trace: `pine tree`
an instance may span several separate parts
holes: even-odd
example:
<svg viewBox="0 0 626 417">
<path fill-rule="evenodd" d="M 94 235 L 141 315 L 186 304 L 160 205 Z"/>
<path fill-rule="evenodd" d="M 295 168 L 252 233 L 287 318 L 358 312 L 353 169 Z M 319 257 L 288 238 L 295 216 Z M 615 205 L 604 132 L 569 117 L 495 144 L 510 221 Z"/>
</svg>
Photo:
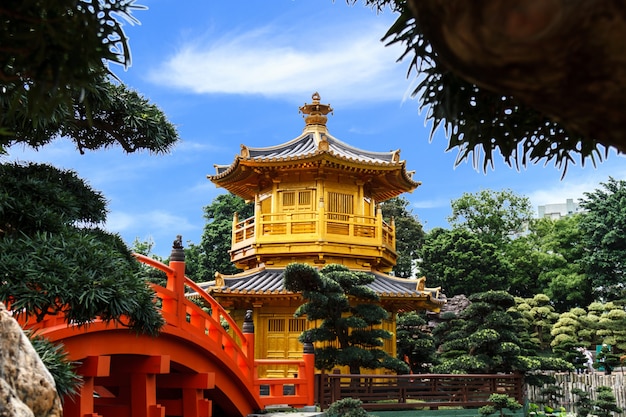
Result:
<svg viewBox="0 0 626 417">
<path fill-rule="evenodd" d="M 392 337 L 390 333 L 379 327 L 390 315 L 379 303 L 379 298 L 375 292 L 366 286 L 375 280 L 372 275 L 364 272 L 351 271 L 343 265 L 331 264 L 319 270 L 306 264 L 294 263 L 286 267 L 284 275 L 285 288 L 290 291 L 301 292 L 306 302 L 295 311 L 295 317 L 306 316 L 308 321 L 319 321 L 317 327 L 306 330 L 301 336 L 301 341 L 310 341 L 318 343 L 315 352 L 315 364 L 318 369 L 330 370 L 337 366 L 348 366 L 351 374 L 359 374 L 362 368 L 370 369 L 385 368 L 408 374 L 408 366 L 403 362 L 391 356 L 382 349 L 383 341 Z"/>
</svg>

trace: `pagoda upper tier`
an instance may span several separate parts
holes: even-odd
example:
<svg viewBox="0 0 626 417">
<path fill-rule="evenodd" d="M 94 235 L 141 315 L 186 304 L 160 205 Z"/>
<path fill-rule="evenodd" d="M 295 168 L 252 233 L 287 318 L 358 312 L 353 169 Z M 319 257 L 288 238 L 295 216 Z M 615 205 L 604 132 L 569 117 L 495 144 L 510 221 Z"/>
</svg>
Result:
<svg viewBox="0 0 626 417">
<path fill-rule="evenodd" d="M 326 126 L 327 116 L 332 110 L 331 106 L 321 103 L 316 92 L 312 103 L 303 105 L 300 110 L 305 116 L 305 126 L 302 134 L 294 139 L 278 145 L 254 149 L 241 144 L 241 151 L 230 165 L 216 165 L 216 174 L 208 177 L 213 183 L 249 201 L 255 201 L 255 215 L 249 219 L 234 219 L 231 259 L 239 268 L 248 269 L 263 265 L 283 266 L 291 262 L 326 263 L 341 263 L 353 268 L 390 271 L 396 261 L 394 222 L 384 223 L 378 203 L 414 190 L 421 184 L 413 179 L 413 172 L 406 171 L 406 162 L 400 159 L 400 151 L 376 152 L 360 149 L 347 144 L 330 135 Z"/>
</svg>

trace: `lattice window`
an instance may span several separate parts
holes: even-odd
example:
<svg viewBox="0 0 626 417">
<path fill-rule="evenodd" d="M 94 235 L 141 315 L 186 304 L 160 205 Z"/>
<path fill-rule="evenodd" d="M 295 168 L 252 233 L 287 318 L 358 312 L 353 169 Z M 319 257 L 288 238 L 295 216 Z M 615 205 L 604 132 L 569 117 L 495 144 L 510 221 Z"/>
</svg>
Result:
<svg viewBox="0 0 626 417">
<path fill-rule="evenodd" d="M 282 195 L 282 204 L 284 208 L 291 207 L 295 206 L 295 192 L 283 192 Z"/>
<path fill-rule="evenodd" d="M 345 221 L 349 220 L 350 215 L 354 213 L 353 195 L 349 194 L 345 194 L 334 192 L 329 192 L 328 195 L 328 205 L 327 205 L 330 218 L 336 220 L 340 220 Z"/>
<path fill-rule="evenodd" d="M 298 205 L 302 207 L 302 206 L 311 207 L 311 195 L 312 195 L 311 191 L 300 191 L 302 192 L 298 192 Z"/>
<path fill-rule="evenodd" d="M 283 211 L 310 211 L 314 208 L 312 206 L 313 194 L 312 190 L 303 190 L 299 191 L 285 191 L 281 192 L 282 196 L 280 201 L 281 201 Z"/>
<path fill-rule="evenodd" d="M 277 332 L 284 333 L 285 329 L 285 320 L 283 319 L 268 319 L 268 332 L 276 333 Z"/>
<path fill-rule="evenodd" d="M 305 329 L 306 331 L 306 320 L 304 319 L 289 319 L 289 332 L 295 332 L 302 333 Z"/>
</svg>

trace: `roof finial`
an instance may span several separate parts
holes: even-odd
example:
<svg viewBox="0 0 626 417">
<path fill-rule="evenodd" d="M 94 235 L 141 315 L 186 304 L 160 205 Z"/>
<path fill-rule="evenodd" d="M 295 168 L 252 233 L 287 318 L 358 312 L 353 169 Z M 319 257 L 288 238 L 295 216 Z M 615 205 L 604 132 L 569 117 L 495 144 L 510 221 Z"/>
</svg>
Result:
<svg viewBox="0 0 626 417">
<path fill-rule="evenodd" d="M 320 125 L 325 126 L 327 121 L 326 115 L 330 113 L 332 114 L 333 110 L 329 104 L 320 104 L 320 96 L 318 92 L 315 92 L 312 96 L 313 103 L 307 104 L 299 108 L 300 112 L 308 116 L 304 116 L 306 125 Z"/>
</svg>

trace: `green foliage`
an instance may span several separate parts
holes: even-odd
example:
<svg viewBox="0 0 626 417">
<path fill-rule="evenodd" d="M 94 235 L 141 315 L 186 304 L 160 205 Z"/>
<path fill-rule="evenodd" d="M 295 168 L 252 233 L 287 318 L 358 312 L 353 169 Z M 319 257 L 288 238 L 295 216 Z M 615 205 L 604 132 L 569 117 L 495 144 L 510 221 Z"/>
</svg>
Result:
<svg viewBox="0 0 626 417">
<path fill-rule="evenodd" d="M 408 367 L 404 362 L 392 357 L 381 348 L 385 339 L 389 339 L 393 336 L 388 332 L 376 327 L 388 318 L 389 313 L 381 307 L 377 294 L 366 286 L 375 280 L 372 275 L 364 272 L 352 271 L 342 265 L 330 264 L 320 270 L 305 264 L 292 263 L 287 266 L 284 273 L 284 286 L 288 291 L 301 292 L 306 302 L 295 311 L 295 317 L 306 316 L 309 321 L 320 321 L 318 327 L 306 330 L 301 336 L 301 341 L 309 340 L 319 343 L 315 350 L 315 360 L 317 369 L 329 370 L 336 366 L 349 366 L 351 374 L 359 374 L 361 368 L 373 369 L 384 368 L 404 373 L 408 372 Z"/>
<path fill-rule="evenodd" d="M 419 257 L 419 250 L 424 240 L 425 235 L 422 225 L 417 218 L 408 207 L 410 202 L 403 197 L 397 197 L 384 201 L 381 205 L 382 214 L 385 221 L 390 222 L 394 220 L 396 236 L 396 249 L 398 256 L 396 264 L 393 268 L 394 276 L 407 278 L 413 275 L 414 265 Z"/>
<path fill-rule="evenodd" d="M 574 404 L 576 408 L 576 417 L 586 417 L 590 414 L 593 409 L 593 404 L 589 393 L 579 388 L 573 388 L 571 393 L 577 396 L 577 398 Z"/>
<path fill-rule="evenodd" d="M 140 276 L 146 281 L 165 287 L 167 286 L 167 274 L 160 270 L 140 262 Z M 150 253 L 154 244 L 152 239 L 145 241 L 139 241 L 136 237 L 131 248 L 132 252 L 151 257 L 159 262 L 167 264 L 167 260 L 162 258 L 157 255 Z"/>
<path fill-rule="evenodd" d="M 107 148 L 116 144 L 127 152 L 141 151 L 167 152 L 179 139 L 175 128 L 166 118 L 162 111 L 135 92 L 114 82 L 108 66 L 110 62 L 130 66 L 128 40 L 122 29 L 122 21 L 135 23 L 132 11 L 145 8 L 135 4 L 134 0 L 62 0 L 51 2 L 36 0 L 7 0 L 0 8 L 0 92 L 0 155 L 12 145 L 21 144 L 38 149 L 61 135 L 71 139 L 80 151 Z M 84 326 L 98 316 L 106 321 L 116 321 L 138 332 L 157 334 L 164 322 L 155 306 L 154 294 L 143 279 L 141 267 L 119 236 L 105 232 L 97 227 L 106 220 L 106 200 L 72 172 L 41 164 L 3 164 L 0 168 L 0 300 L 8 303 L 15 313 L 31 315 L 40 320 L 46 314 L 64 313 L 68 321 Z M 37 342 L 39 352 L 55 376 L 61 392 L 71 392 L 76 382 L 63 362 L 60 348 Z"/>
<path fill-rule="evenodd" d="M 597 391 L 596 399 L 592 400 L 588 392 L 586 392 L 578 388 L 573 389 L 572 393 L 578 397 L 575 403 L 578 417 L 585 417 L 591 414 L 600 417 L 612 417 L 613 415 L 622 413 L 624 410 L 617 406 L 616 400 L 611 387 L 605 386 L 599 386 L 596 391 Z"/>
<path fill-rule="evenodd" d="M 479 236 L 467 230 L 458 229 L 448 230 L 440 228 L 435 228 L 426 235 L 426 239 L 421 251 L 423 260 L 420 266 L 421 273 L 426 276 L 431 285 L 441 286 L 443 291 L 448 297 L 467 293 L 470 288 L 474 292 L 486 291 L 490 289 L 501 290 L 506 289 L 509 266 L 497 246 L 483 241 Z"/>
<path fill-rule="evenodd" d="M 362 407 L 362 401 L 358 399 L 354 398 L 343 398 L 343 399 L 336 401 L 330 405 L 328 409 L 324 412 L 327 417 L 375 417 L 366 412 Z"/>
<path fill-rule="evenodd" d="M 59 344 L 55 345 L 46 339 L 29 333 L 28 335 L 35 350 L 48 370 L 54 378 L 56 389 L 61 399 L 67 396 L 72 397 L 78 394 L 78 386 L 82 383 L 82 379 L 73 371 L 74 364 L 68 358 L 63 346 Z"/>
<path fill-rule="evenodd" d="M 558 413 L 557 410 L 549 406 L 532 403 L 528 404 L 528 416 L 537 417 L 544 417 L 549 416 L 553 417 L 555 416 L 562 417 L 566 417 L 567 415 L 566 409 L 562 406 L 558 408 Z"/>
<path fill-rule="evenodd" d="M 42 230 L 54 233 L 64 230 L 77 222 L 88 224 L 95 224 L 103 222 L 106 217 L 106 200 L 102 194 L 92 189 L 72 171 L 66 170 L 60 170 L 50 165 L 30 163 L 5 163 L 0 165 L 0 213 L 1 219 L 0 234 L 4 236 L 14 234 L 18 231 L 23 234 L 30 235 Z"/>
<path fill-rule="evenodd" d="M 396 331 L 397 358 L 408 363 L 412 373 L 428 373 L 432 364 L 437 360 L 434 337 L 427 330 L 427 324 L 426 320 L 414 311 L 397 314 Z"/>
<path fill-rule="evenodd" d="M 603 368 L 606 375 L 610 375 L 615 367 L 619 366 L 620 362 L 619 356 L 615 354 L 610 346 L 605 344 L 598 353 L 596 357 L 596 360 L 593 366 L 597 369 Z"/>
<path fill-rule="evenodd" d="M 52 2 L 10 0 L 4 4 L 1 12 L 0 44 L 13 46 L 0 52 L 0 84 L 3 92 L 0 96 L 0 151 L 15 143 L 22 143 L 37 149 L 59 136 L 71 137 L 79 150 L 104 148 L 116 144 L 129 153 L 143 148 L 156 152 L 166 152 L 179 138 L 174 126 L 167 121 L 162 111 L 135 92 L 112 82 L 107 63 L 112 62 L 126 66 L 130 65 L 130 55 L 127 38 L 122 30 L 121 21 L 136 22 L 131 12 L 144 8 L 135 4 L 134 0 L 91 1 L 63 0 Z"/>
<path fill-rule="evenodd" d="M 442 323 L 432 332 L 438 342 L 438 350 L 441 362 L 433 367 L 433 373 L 473 373 L 522 372 L 528 374 L 540 369 L 551 369 L 568 370 L 573 368 L 563 360 L 546 360 L 538 354 L 538 346 L 532 341 L 521 315 L 513 309 L 516 300 L 509 294 L 503 291 L 489 291 L 475 294 L 469 297 L 471 303 L 457 318 Z"/>
<path fill-rule="evenodd" d="M 400 59 L 409 58 L 409 72 L 413 71 L 421 81 L 413 92 L 413 96 L 419 96 L 421 103 L 420 109 L 427 108 L 426 119 L 432 121 L 431 140 L 439 126 L 443 126 L 449 141 L 448 150 L 458 148 L 457 165 L 469 158 L 477 167 L 482 158 L 482 167 L 485 171 L 489 165 L 493 165 L 494 156 L 499 152 L 509 165 L 517 166 L 532 163 L 553 161 L 565 171 L 575 155 L 580 155 L 582 159 L 589 158 L 593 161 L 602 159 L 602 154 L 594 138 L 581 138 L 578 134 L 567 130 L 557 122 L 549 119 L 542 113 L 530 108 L 515 97 L 502 95 L 477 86 L 457 76 L 452 65 L 443 62 L 437 52 L 437 40 L 441 36 L 436 10 L 430 10 L 429 6 L 437 7 L 439 3 L 423 2 L 408 3 L 388 0 L 366 0 L 365 4 L 377 9 L 382 9 L 387 6 L 398 12 L 399 16 L 383 38 L 390 44 L 401 44 L 406 48 Z M 410 10 L 409 3 L 414 6 L 415 11 Z"/>
<path fill-rule="evenodd" d="M 605 344 L 611 346 L 619 351 L 626 351 L 626 312 L 620 302 L 616 302 L 600 303 L 596 302 L 589 305 L 588 319 L 594 323 L 596 330 L 597 344 Z"/>
<path fill-rule="evenodd" d="M 554 350 L 560 349 L 567 350 L 571 346 L 581 346 L 588 347 L 594 344 L 596 339 L 595 330 L 595 323 L 589 320 L 585 309 L 576 307 L 560 315 L 557 321 L 553 326 L 551 333 L 553 337 L 551 344 Z"/>
<path fill-rule="evenodd" d="M 623 289 L 623 284 L 626 280 L 626 269 L 624 263 L 626 256 L 626 211 L 626 181 L 611 178 L 605 183 L 601 183 L 601 188 L 586 194 L 580 205 L 588 212 L 581 219 L 580 226 L 583 233 L 586 250 L 582 259 L 586 273 L 590 280 L 595 296 L 601 300 L 610 301 Z"/>
<path fill-rule="evenodd" d="M 204 207 L 206 222 L 200 245 L 190 245 L 185 254 L 190 256 L 187 260 L 188 267 L 187 275 L 196 282 L 204 282 L 214 279 L 215 273 L 232 274 L 240 272 L 230 260 L 229 252 L 231 248 L 233 219 L 236 212 L 240 221 L 254 216 L 254 204 L 245 202 L 241 197 L 229 193 L 217 196 L 210 205 Z"/>
<path fill-rule="evenodd" d="M 551 332 L 553 325 L 559 318 L 559 314 L 555 312 L 554 308 L 549 297 L 544 294 L 538 294 L 533 297 L 526 299 L 516 298 L 516 306 L 514 307 L 521 315 L 527 328 L 530 329 L 532 341 L 538 345 L 542 351 L 549 349 L 552 339 Z"/>
<path fill-rule="evenodd" d="M 451 203 L 452 213 L 448 220 L 454 227 L 470 231 L 480 237 L 482 241 L 494 244 L 499 247 L 511 238 L 523 232 L 534 215 L 528 198 L 517 195 L 510 190 L 495 191 L 486 189 L 475 193 L 465 193 L 459 198 Z"/>
<path fill-rule="evenodd" d="M 540 400 L 536 401 L 542 406 L 543 411 L 547 414 L 553 414 L 554 410 L 558 409 L 558 405 L 563 397 L 561 387 L 552 383 L 543 385 L 540 391 Z"/>
<path fill-rule="evenodd" d="M 584 248 L 581 231 L 579 225 L 581 215 L 575 215 L 556 220 L 544 218 L 532 220 L 529 224 L 529 233 L 515 239 L 505 246 L 506 257 L 511 265 L 510 285 L 509 292 L 520 297 L 529 298 L 540 292 L 545 294 L 551 299 L 556 311 L 563 312 L 574 307 L 588 305 L 592 300 L 590 282 L 585 274 L 580 260 L 583 256 Z"/>
<path fill-rule="evenodd" d="M 592 402 L 594 409 L 594 414 L 600 417 L 610 417 L 616 414 L 622 413 L 624 410 L 617 406 L 615 397 L 612 391 L 612 388 L 607 386 L 601 386 L 597 388 L 597 399 Z"/>
<path fill-rule="evenodd" d="M 587 362 L 588 360 L 584 352 L 584 347 L 572 340 L 568 340 L 560 343 L 553 349 L 553 353 L 567 362 L 573 365 L 576 369 L 578 373 L 583 373 L 589 370 Z"/>
<path fill-rule="evenodd" d="M 508 416 L 512 416 L 512 414 L 506 413 L 506 410 L 513 411 L 520 409 L 522 405 L 514 399 L 505 394 L 499 394 L 495 393 L 490 395 L 488 399 L 489 404 L 478 409 L 480 415 L 484 416 L 488 416 L 492 414 L 498 413 L 501 417 Z"/>
<path fill-rule="evenodd" d="M 4 223 L 0 229 L 0 274 L 3 278 L 3 284 L 0 288 L 0 300 L 9 304 L 14 311 L 41 319 L 46 314 L 66 313 L 67 319 L 79 324 L 86 324 L 97 316 L 106 321 L 124 319 L 126 325 L 138 331 L 156 334 L 164 321 L 153 304 L 153 293 L 142 279 L 138 279 L 139 265 L 118 235 L 110 234 L 87 224 L 104 221 L 105 211 L 104 200 L 100 193 L 93 191 L 72 172 L 60 170 L 48 165 L 28 164 L 0 164 L 0 210 Z"/>
</svg>

